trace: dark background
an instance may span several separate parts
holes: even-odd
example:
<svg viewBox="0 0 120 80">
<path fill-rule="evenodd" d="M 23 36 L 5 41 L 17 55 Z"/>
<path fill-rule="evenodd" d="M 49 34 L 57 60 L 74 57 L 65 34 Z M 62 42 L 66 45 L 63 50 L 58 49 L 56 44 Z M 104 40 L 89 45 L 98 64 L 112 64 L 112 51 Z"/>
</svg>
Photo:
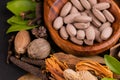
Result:
<svg viewBox="0 0 120 80">
<path fill-rule="evenodd" d="M 21 76 L 25 74 L 26 72 L 19 68 L 15 65 L 11 63 L 9 64 L 6 63 L 7 51 L 8 44 L 8 40 L 11 34 L 6 34 L 6 31 L 10 25 L 9 26 L 6 22 L 6 20 L 12 16 L 12 12 L 11 14 L 6 8 L 6 3 L 11 0 L 0 0 L 0 80 L 16 80 Z"/>
</svg>

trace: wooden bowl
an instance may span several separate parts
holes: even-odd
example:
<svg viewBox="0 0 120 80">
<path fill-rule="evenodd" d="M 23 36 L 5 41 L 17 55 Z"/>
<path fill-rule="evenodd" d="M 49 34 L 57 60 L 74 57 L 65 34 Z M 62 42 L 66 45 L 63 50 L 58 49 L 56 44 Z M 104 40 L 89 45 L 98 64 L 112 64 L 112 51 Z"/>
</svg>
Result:
<svg viewBox="0 0 120 80">
<path fill-rule="evenodd" d="M 120 12 L 119 8 L 115 2 L 113 1 L 115 0 L 97 0 L 100 2 L 107 2 L 111 3 L 111 6 L 109 10 L 114 16 L 115 17 L 115 21 L 112 25 L 114 31 L 111 37 L 107 40 L 100 43 L 95 43 L 94 45 L 90 46 L 80 46 L 73 43 L 68 40 L 65 40 L 60 37 L 58 31 L 55 30 L 52 25 L 54 20 L 59 14 L 60 11 L 63 6 L 68 0 L 44 0 L 44 16 L 45 24 L 50 33 L 51 36 L 53 40 L 61 49 L 67 53 L 68 53 L 79 56 L 85 56 L 96 55 L 106 50 L 107 50 L 113 46 L 118 40 L 120 36 Z"/>
</svg>

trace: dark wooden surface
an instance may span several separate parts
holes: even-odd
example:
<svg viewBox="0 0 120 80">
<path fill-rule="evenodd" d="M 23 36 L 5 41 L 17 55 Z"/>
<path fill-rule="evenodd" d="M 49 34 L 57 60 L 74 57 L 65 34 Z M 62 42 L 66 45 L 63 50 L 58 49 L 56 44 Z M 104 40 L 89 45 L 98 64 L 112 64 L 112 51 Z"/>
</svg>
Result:
<svg viewBox="0 0 120 80">
<path fill-rule="evenodd" d="M 17 77 L 18 79 L 21 75 L 25 74 L 25 70 L 24 72 L 23 70 L 19 68 L 15 65 L 11 63 L 10 64 L 6 64 L 7 51 L 8 43 L 9 42 L 7 42 L 10 36 L 10 34 L 8 35 L 5 34 L 6 31 L 9 26 L 6 22 L 7 19 L 12 16 L 12 12 L 11 14 L 6 8 L 6 3 L 11 0 L 1 0 L 0 3 L 0 80 L 17 80 Z"/>
</svg>

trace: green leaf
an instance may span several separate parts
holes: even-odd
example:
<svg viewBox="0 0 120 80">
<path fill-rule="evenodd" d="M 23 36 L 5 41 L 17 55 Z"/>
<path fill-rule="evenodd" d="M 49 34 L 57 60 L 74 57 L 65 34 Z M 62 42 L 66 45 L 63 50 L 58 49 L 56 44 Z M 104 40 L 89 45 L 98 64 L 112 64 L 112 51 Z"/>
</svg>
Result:
<svg viewBox="0 0 120 80">
<path fill-rule="evenodd" d="M 6 33 L 8 33 L 17 31 L 24 30 L 28 30 L 36 27 L 38 26 L 33 26 L 21 25 L 15 24 L 13 25 L 8 29 Z"/>
<path fill-rule="evenodd" d="M 27 20 L 23 20 L 20 16 L 14 16 L 10 18 L 7 20 L 8 23 L 12 25 L 15 24 L 19 24 L 24 25 L 28 23 L 28 21 Z"/>
<path fill-rule="evenodd" d="M 20 15 L 21 12 L 31 11 L 35 11 L 35 7 L 36 3 L 34 2 L 31 1 L 33 0 L 14 0 L 12 1 L 11 1 L 7 3 L 7 7 L 10 11 L 16 15 Z"/>
<path fill-rule="evenodd" d="M 103 78 L 100 80 L 116 80 L 118 79 L 108 78 Z"/>
<path fill-rule="evenodd" d="M 110 71 L 111 69 L 114 73 L 119 74 L 120 74 L 120 62 L 115 58 L 111 56 L 107 55 L 104 56 L 104 57 L 106 65 L 110 68 Z"/>
</svg>

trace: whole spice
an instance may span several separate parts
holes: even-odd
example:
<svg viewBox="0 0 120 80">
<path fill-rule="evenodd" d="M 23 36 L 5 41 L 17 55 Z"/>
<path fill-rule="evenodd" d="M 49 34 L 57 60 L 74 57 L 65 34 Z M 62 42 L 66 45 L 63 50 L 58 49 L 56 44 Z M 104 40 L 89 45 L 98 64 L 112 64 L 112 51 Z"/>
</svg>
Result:
<svg viewBox="0 0 120 80">
<path fill-rule="evenodd" d="M 43 71 L 36 67 L 34 67 L 34 66 L 29 64 L 22 61 L 21 61 L 15 57 L 11 56 L 10 59 L 10 61 L 17 65 L 17 66 L 30 73 L 41 78 L 43 80 L 48 80 L 45 73 L 43 73 Z"/>
<path fill-rule="evenodd" d="M 18 56 L 25 53 L 28 45 L 30 42 L 30 37 L 29 32 L 25 30 L 22 30 L 18 32 L 16 36 L 14 41 L 15 49 L 17 53 Z"/>
<path fill-rule="evenodd" d="M 37 38 L 39 39 L 34 39 L 28 46 L 27 50 L 28 54 L 29 57 L 35 59 L 43 59 L 47 57 L 50 53 L 51 48 L 49 42 L 43 38 Z"/>
<path fill-rule="evenodd" d="M 26 57 L 21 57 L 21 61 L 23 61 L 27 63 L 35 65 L 41 67 L 45 67 L 45 62 L 46 61 L 37 59 L 33 59 Z"/>
<path fill-rule="evenodd" d="M 32 30 L 32 34 L 37 38 L 45 38 L 46 40 L 47 36 L 47 31 L 45 27 L 43 26 L 41 26 L 37 28 L 33 28 Z"/>
</svg>

